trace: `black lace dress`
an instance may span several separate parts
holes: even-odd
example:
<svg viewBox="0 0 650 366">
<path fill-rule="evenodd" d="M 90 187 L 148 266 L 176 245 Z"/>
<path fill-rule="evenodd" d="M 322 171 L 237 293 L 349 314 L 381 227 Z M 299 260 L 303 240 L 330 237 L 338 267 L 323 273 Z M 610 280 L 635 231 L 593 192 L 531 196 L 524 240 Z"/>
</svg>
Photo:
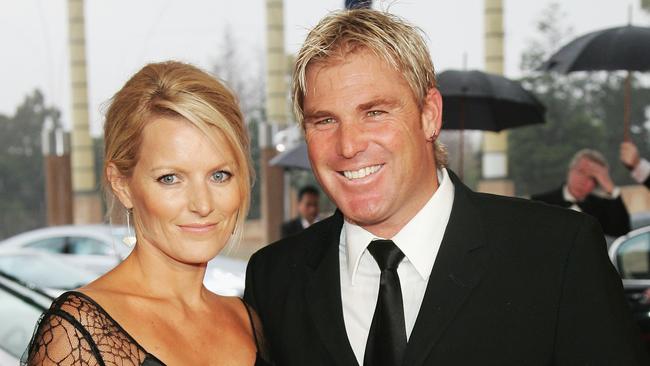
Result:
<svg viewBox="0 0 650 366">
<path fill-rule="evenodd" d="M 63 293 L 40 318 L 33 337 L 21 360 L 21 365 L 84 365 L 161 366 L 165 364 L 138 344 L 102 307 L 85 294 L 74 291 Z M 271 366 L 258 319 L 252 316 L 248 305 L 244 303 L 249 315 L 257 348 L 256 366 Z"/>
</svg>

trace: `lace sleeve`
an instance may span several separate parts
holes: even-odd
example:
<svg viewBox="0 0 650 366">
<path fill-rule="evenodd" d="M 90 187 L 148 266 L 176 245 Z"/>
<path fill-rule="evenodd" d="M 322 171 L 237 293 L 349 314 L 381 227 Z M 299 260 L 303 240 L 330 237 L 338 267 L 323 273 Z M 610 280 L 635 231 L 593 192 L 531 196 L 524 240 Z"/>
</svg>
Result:
<svg viewBox="0 0 650 366">
<path fill-rule="evenodd" d="M 80 366 L 91 365 L 104 365 L 99 359 L 96 347 L 87 332 L 77 321 L 64 311 L 49 309 L 40 319 L 30 343 L 21 360 L 21 366 L 60 365 Z"/>
</svg>

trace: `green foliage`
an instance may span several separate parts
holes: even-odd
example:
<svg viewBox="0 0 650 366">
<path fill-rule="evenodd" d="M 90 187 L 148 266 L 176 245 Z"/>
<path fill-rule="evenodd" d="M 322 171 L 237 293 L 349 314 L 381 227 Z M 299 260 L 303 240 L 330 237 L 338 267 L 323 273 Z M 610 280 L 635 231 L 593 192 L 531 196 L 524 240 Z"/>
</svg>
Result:
<svg viewBox="0 0 650 366">
<path fill-rule="evenodd" d="M 45 193 L 43 165 L 43 156 L 41 146 L 41 130 L 47 118 L 51 118 L 54 124 L 58 126 L 60 113 L 55 108 L 45 107 L 43 95 L 37 90 L 26 97 L 12 117 L 0 115 L 0 171 L 5 173 L 0 176 L 0 238 L 8 237 L 17 233 L 45 225 L 46 221 Z"/>
<path fill-rule="evenodd" d="M 619 162 L 619 147 L 623 139 L 623 94 L 624 76 L 620 73 L 580 73 L 568 75 L 559 75 L 552 73 L 540 73 L 534 70 L 556 50 L 559 44 L 565 44 L 570 38 L 568 28 L 562 28 L 563 17 L 558 6 L 553 3 L 544 13 L 537 27 L 542 39 L 532 41 L 529 48 L 522 57 L 522 68 L 526 74 L 521 81 L 526 88 L 534 93 L 547 108 L 545 124 L 514 129 L 509 135 L 509 152 L 510 172 L 518 195 L 528 195 L 555 188 L 565 180 L 568 163 L 575 152 L 583 148 L 591 148 L 601 151 L 610 162 L 610 173 L 614 182 L 620 185 L 630 182 L 629 174 Z M 645 111 L 650 95 L 650 91 L 635 81 L 632 93 L 632 119 L 634 139 L 642 152 L 647 152 L 648 130 L 643 126 L 646 120 Z"/>
</svg>

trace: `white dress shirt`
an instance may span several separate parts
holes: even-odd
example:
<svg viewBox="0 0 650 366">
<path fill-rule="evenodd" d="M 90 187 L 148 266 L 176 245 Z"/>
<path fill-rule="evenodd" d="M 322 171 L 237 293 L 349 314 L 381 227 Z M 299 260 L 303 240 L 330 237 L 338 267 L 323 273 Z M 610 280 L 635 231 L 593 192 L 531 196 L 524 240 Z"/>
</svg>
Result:
<svg viewBox="0 0 650 366">
<path fill-rule="evenodd" d="M 372 256 L 367 250 L 368 244 L 375 239 L 391 239 L 406 256 L 397 269 L 399 277 L 403 300 L 406 331 L 408 340 L 413 329 L 426 289 L 431 271 L 441 244 L 445 229 L 449 219 L 454 198 L 454 187 L 445 168 L 438 170 L 439 187 L 422 209 L 392 238 L 379 238 L 362 228 L 345 221 L 341 232 L 339 250 L 341 293 L 345 326 L 349 341 L 359 364 L 363 365 L 365 348 L 379 292 L 380 269 Z"/>
</svg>

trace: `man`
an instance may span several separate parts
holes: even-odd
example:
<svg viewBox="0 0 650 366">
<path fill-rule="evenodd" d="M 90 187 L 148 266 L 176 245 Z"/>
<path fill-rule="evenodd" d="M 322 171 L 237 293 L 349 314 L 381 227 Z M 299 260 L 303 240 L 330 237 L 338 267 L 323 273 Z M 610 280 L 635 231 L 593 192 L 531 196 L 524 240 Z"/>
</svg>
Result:
<svg viewBox="0 0 650 366">
<path fill-rule="evenodd" d="M 245 298 L 259 314 L 273 355 L 278 365 L 599 365 L 642 365 L 647 361 L 623 296 L 621 283 L 606 254 L 602 234 L 596 222 L 589 216 L 523 200 L 473 193 L 450 171 L 445 168 L 445 152 L 436 141 L 441 128 L 442 100 L 435 83 L 434 71 L 425 42 L 417 30 L 397 17 L 373 10 L 340 11 L 327 16 L 310 32 L 296 59 L 293 85 L 294 109 L 304 128 L 309 156 L 318 182 L 341 210 L 290 238 L 264 248 L 250 258 Z"/>
<path fill-rule="evenodd" d="M 592 216 L 597 219 L 606 235 L 615 236 L 623 235 L 630 231 L 630 221 L 629 214 L 620 194 L 620 189 L 614 185 L 609 175 L 607 162 L 600 152 L 589 149 L 584 149 L 577 152 L 573 157 L 569 165 L 566 184 L 553 190 L 540 194 L 532 195 L 531 199 L 583 212 Z"/>
<path fill-rule="evenodd" d="M 309 185 L 300 189 L 298 193 L 298 212 L 299 216 L 282 224 L 281 231 L 282 239 L 297 233 L 310 226 L 317 220 L 319 211 L 319 191 L 314 187 Z"/>
<path fill-rule="evenodd" d="M 641 158 L 637 146 L 631 141 L 621 143 L 620 152 L 620 160 L 629 170 L 634 180 L 650 189 L 650 161 Z"/>
</svg>

